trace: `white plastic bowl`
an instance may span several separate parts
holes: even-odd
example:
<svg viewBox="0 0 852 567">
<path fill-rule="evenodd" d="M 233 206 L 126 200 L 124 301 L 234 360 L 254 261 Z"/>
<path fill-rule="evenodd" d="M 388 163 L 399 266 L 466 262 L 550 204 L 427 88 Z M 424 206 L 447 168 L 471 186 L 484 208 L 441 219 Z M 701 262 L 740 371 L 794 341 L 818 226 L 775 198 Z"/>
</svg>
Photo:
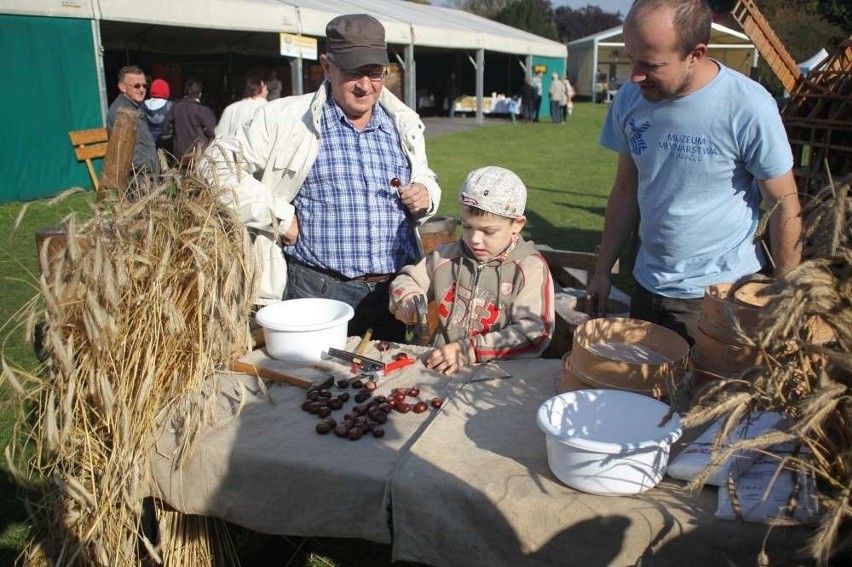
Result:
<svg viewBox="0 0 852 567">
<path fill-rule="evenodd" d="M 256 320 L 263 327 L 266 347 L 271 357 L 278 359 L 305 362 L 321 360 L 322 353 L 330 347 L 341 349 L 345 348 L 348 322 L 354 315 L 354 310 L 350 305 L 336 300 L 320 298 L 303 298 L 283 301 L 263 307 L 256 314 Z"/>
<path fill-rule="evenodd" d="M 669 410 L 669 405 L 644 395 L 620 390 L 593 389 L 566 392 L 549 399 L 540 406 L 537 416 L 538 425 L 545 432 L 548 463 L 554 475 L 569 487 L 585 492 L 602 495 L 620 495 L 641 493 L 657 485 L 661 480 L 668 464 L 670 447 L 682 434 L 680 416 L 675 413 L 670 420 L 660 427 L 660 423 Z"/>
</svg>

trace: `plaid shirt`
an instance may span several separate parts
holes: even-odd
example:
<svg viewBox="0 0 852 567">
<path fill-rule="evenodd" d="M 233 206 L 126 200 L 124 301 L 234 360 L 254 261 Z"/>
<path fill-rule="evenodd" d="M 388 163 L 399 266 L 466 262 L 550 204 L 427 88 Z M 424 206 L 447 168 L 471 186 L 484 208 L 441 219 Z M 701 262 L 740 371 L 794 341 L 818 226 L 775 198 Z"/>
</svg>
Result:
<svg viewBox="0 0 852 567">
<path fill-rule="evenodd" d="M 418 255 L 413 229 L 406 217 L 406 211 L 390 181 L 397 176 L 404 186 L 409 182 L 411 167 L 401 148 L 399 133 L 385 110 L 377 103 L 369 122 L 362 132 L 355 129 L 330 96 L 322 112 L 321 123 L 322 139 L 318 156 L 293 203 L 298 215 L 299 236 L 295 245 L 286 248 L 287 254 L 308 265 L 339 272 L 347 277 L 357 277 L 367 274 L 393 273 L 403 266 L 416 261 Z"/>
</svg>

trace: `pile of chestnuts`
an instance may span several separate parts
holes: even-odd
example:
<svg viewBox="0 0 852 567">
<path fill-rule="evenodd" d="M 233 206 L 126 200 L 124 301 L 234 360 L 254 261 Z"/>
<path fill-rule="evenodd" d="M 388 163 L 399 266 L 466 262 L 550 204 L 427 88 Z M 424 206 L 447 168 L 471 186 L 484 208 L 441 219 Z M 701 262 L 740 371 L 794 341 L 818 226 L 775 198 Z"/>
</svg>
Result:
<svg viewBox="0 0 852 567">
<path fill-rule="evenodd" d="M 355 441 L 368 434 L 379 439 L 385 435 L 384 425 L 394 412 L 404 414 L 411 412 L 419 414 L 426 412 L 429 408 L 438 409 L 444 404 L 442 398 L 435 397 L 428 401 L 421 400 L 419 387 L 395 388 L 387 395 L 372 395 L 377 386 L 375 379 L 367 377 L 358 377 L 353 379 L 343 378 L 337 380 L 335 392 L 331 388 L 335 385 L 333 378 L 317 388 L 308 389 L 307 398 L 302 405 L 303 410 L 320 418 L 315 428 L 317 433 L 323 435 L 333 432 L 336 436 Z M 332 414 L 343 409 L 351 399 L 354 403 L 338 422 Z"/>
</svg>

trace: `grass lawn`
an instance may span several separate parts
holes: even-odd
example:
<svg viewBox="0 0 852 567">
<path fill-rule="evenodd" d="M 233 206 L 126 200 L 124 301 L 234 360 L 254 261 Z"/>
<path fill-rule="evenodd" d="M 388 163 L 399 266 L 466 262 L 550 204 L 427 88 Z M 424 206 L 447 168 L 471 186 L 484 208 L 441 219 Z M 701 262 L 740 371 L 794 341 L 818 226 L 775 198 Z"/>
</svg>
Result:
<svg viewBox="0 0 852 567">
<path fill-rule="evenodd" d="M 518 173 L 528 188 L 526 237 L 558 249 L 592 251 L 599 242 L 607 196 L 614 178 L 616 157 L 597 145 L 597 136 L 606 110 L 605 106 L 579 102 L 566 125 L 493 123 L 468 131 L 430 137 L 427 142 L 430 165 L 438 173 L 443 192 L 439 214 L 458 217 L 457 195 L 460 185 L 471 169 L 487 165 L 500 165 Z M 54 205 L 41 201 L 28 204 L 20 225 L 14 226 L 23 203 L 0 204 L 0 238 L 4 243 L 0 256 L 3 293 L 0 298 L 0 337 L 5 358 L 14 365 L 34 370 L 36 361 L 16 314 L 37 292 L 36 230 L 56 223 L 72 210 L 85 212 L 92 194 L 73 195 Z M 245 565 L 270 565 L 356 567 L 360 565 L 378 567 L 391 564 L 389 546 L 343 540 L 291 539 L 261 536 L 236 529 L 235 534 Z M 29 533 L 23 504 L 4 460 L 0 467 L 0 565 L 10 565 L 25 543 Z M 9 387 L 0 383 L 0 445 L 5 447 L 12 433 L 13 409 Z"/>
</svg>

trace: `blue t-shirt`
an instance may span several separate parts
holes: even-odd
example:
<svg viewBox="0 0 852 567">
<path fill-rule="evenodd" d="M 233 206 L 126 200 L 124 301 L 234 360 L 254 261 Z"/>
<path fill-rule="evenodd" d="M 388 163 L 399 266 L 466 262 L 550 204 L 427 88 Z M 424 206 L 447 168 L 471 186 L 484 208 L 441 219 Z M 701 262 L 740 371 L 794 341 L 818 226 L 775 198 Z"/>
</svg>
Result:
<svg viewBox="0 0 852 567">
<path fill-rule="evenodd" d="M 754 236 L 759 218 L 760 194 L 755 180 L 776 178 L 791 169 L 793 161 L 789 142 L 775 102 L 761 85 L 719 64 L 719 73 L 708 85 L 682 98 L 652 102 L 645 100 L 638 86 L 630 82 L 620 88 L 609 111 L 599 139 L 602 145 L 621 154 L 630 154 L 637 168 L 641 243 L 634 269 L 634 276 L 640 285 L 660 295 L 677 298 L 701 297 L 706 287 L 715 283 L 730 282 L 759 270 L 764 260 Z"/>
</svg>

